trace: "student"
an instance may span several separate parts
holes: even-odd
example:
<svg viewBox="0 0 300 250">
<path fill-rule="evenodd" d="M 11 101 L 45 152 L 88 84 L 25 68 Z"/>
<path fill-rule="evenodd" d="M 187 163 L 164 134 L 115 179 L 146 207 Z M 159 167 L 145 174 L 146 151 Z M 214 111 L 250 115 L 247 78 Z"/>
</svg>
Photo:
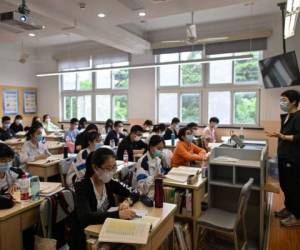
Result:
<svg viewBox="0 0 300 250">
<path fill-rule="evenodd" d="M 20 115 L 16 115 L 13 123 L 11 124 L 10 129 L 14 131 L 16 133 L 21 132 L 19 131 L 24 131 L 23 124 L 23 117 Z"/>
<path fill-rule="evenodd" d="M 192 161 L 196 161 L 205 160 L 207 159 L 207 154 L 205 150 L 199 147 L 192 143 L 193 139 L 193 135 L 191 130 L 189 128 L 185 127 L 180 129 L 178 135 L 179 140 L 177 143 L 173 156 L 171 160 L 171 166 L 174 167 L 185 166 L 189 166 Z"/>
<path fill-rule="evenodd" d="M 21 155 L 20 155 L 22 164 L 23 163 L 27 163 L 27 162 L 39 160 L 48 158 L 51 154 L 48 150 L 46 144 L 43 143 L 43 137 L 42 133 L 43 131 L 43 127 L 41 123 L 37 122 L 32 126 L 27 133 L 26 138 L 26 140 L 21 150 Z"/>
<path fill-rule="evenodd" d="M 133 192 L 123 184 L 113 179 L 112 178 L 116 171 L 116 162 L 114 153 L 110 149 L 104 148 L 100 148 L 89 155 L 86 164 L 86 172 L 84 178 L 75 183 L 75 203 L 76 215 L 73 221 L 72 230 L 71 250 L 78 249 L 82 250 L 86 249 L 86 240 L 84 232 L 84 228 L 90 225 L 99 224 L 103 224 L 106 218 L 134 219 L 136 213 L 128 207 L 138 200 L 139 196 L 137 192 Z M 108 208 L 116 206 L 115 201 L 115 194 L 123 198 L 125 200 L 119 205 L 118 210 L 112 212 L 108 212 Z"/>
<path fill-rule="evenodd" d="M 145 132 L 149 132 L 152 131 L 153 127 L 153 122 L 150 120 L 145 120 L 144 125 L 143 123 L 143 128 Z"/>
<path fill-rule="evenodd" d="M 188 123 L 186 127 L 191 130 L 194 136 L 198 134 L 197 133 L 199 127 L 197 123 L 193 122 L 189 123 Z"/>
<path fill-rule="evenodd" d="M 34 116 L 32 120 L 31 126 L 36 122 L 40 122 L 41 124 L 41 120 L 40 117 L 36 116 Z"/>
<path fill-rule="evenodd" d="M 15 137 L 15 133 L 10 127 L 11 120 L 10 117 L 6 116 L 3 116 L 2 119 L 2 128 L 0 128 L 0 140 L 3 141 L 11 139 Z"/>
<path fill-rule="evenodd" d="M 203 130 L 204 138 L 207 144 L 210 143 L 215 143 L 217 139 L 217 132 L 216 134 L 217 127 L 219 123 L 219 119 L 216 117 L 211 117 L 209 121 L 209 125 Z"/>
<path fill-rule="evenodd" d="M 54 132 L 61 131 L 59 127 L 53 123 L 52 124 L 50 115 L 46 114 L 43 117 L 43 126 L 46 132 Z"/>
<path fill-rule="evenodd" d="M 162 151 L 164 147 L 164 140 L 161 136 L 157 135 L 153 135 L 149 141 L 148 150 L 139 160 L 137 164 L 136 173 L 136 187 L 140 194 L 146 195 L 150 198 L 154 198 L 154 181 L 156 177 L 161 177 L 164 172 L 162 165 Z"/>
<path fill-rule="evenodd" d="M 163 138 L 165 134 L 166 129 L 166 125 L 162 123 L 155 125 L 154 126 L 152 131 L 146 140 L 147 145 L 148 144 L 150 140 L 153 135 L 158 135 L 162 137 Z"/>
<path fill-rule="evenodd" d="M 280 132 L 267 133 L 268 136 L 278 138 L 278 143 L 277 152 L 278 158 L 279 180 L 280 185 L 285 197 L 284 208 L 279 211 L 275 212 L 275 216 L 281 219 L 281 224 L 286 227 L 300 226 L 300 148 L 300 111 L 298 107 L 300 100 L 299 92 L 295 90 L 287 90 L 281 94 L 280 103 L 280 108 L 285 113 L 281 115 L 281 127 Z"/>
<path fill-rule="evenodd" d="M 112 119 L 107 119 L 106 123 L 105 124 L 104 131 L 103 129 L 103 134 L 107 134 L 113 129 L 113 125 L 114 123 Z"/>
<path fill-rule="evenodd" d="M 179 127 L 180 119 L 176 117 L 172 119 L 171 124 L 167 129 L 164 135 L 164 139 L 167 140 L 171 140 L 171 136 L 173 132 L 174 134 L 176 139 L 178 137 L 177 134 L 178 129 L 179 131 Z"/>
<path fill-rule="evenodd" d="M 115 144 L 115 146 L 118 146 L 120 139 L 126 138 L 125 137 L 125 135 L 123 133 L 123 122 L 121 121 L 115 121 L 114 124 L 114 129 L 109 132 L 106 137 L 104 143 L 106 145 L 110 145 L 110 141 L 113 140 L 114 140 Z"/>
<path fill-rule="evenodd" d="M 141 139 L 143 131 L 144 131 L 142 127 L 138 125 L 134 125 L 131 129 L 129 135 L 123 139 L 121 143 L 119 144 L 117 152 L 117 159 L 119 160 L 123 160 L 123 158 L 125 150 L 127 151 L 128 155 L 128 159 L 129 161 L 133 161 L 133 150 L 146 150 L 147 148 L 147 144 L 144 143 Z"/>
<path fill-rule="evenodd" d="M 90 153 L 101 147 L 100 140 L 101 142 L 100 136 L 98 132 L 93 131 L 87 134 L 87 138 L 86 142 L 82 145 L 82 150 L 78 153 L 75 161 L 71 168 L 70 167 L 68 172 L 66 180 L 69 188 L 71 187 L 72 188 L 76 178 L 80 178 L 84 177 L 86 166 L 85 164 L 88 156 Z"/>
<path fill-rule="evenodd" d="M 68 131 L 67 131 L 65 135 L 65 140 L 67 141 L 71 141 L 69 142 L 75 143 L 77 135 L 79 134 L 78 126 L 78 122 L 79 122 L 77 118 L 72 118 L 70 121 L 70 127 Z"/>
<path fill-rule="evenodd" d="M 80 118 L 79 123 L 78 129 L 81 133 L 86 127 L 88 122 L 86 118 L 85 117 L 81 117 L 83 118 Z"/>
<path fill-rule="evenodd" d="M 86 135 L 91 132 L 98 132 L 98 127 L 94 124 L 89 124 L 86 128 L 84 132 L 78 134 L 75 141 L 75 153 L 78 153 L 82 148 L 83 150 L 83 145 L 86 145 L 86 139 L 87 139 Z"/>
<path fill-rule="evenodd" d="M 11 170 L 11 166 L 12 167 L 15 154 L 13 150 L 7 145 L 3 143 L 0 143 L 0 194 L 7 193 L 13 194 L 14 190 L 15 192 L 17 188 L 16 182 L 18 177 L 17 173 Z"/>
</svg>

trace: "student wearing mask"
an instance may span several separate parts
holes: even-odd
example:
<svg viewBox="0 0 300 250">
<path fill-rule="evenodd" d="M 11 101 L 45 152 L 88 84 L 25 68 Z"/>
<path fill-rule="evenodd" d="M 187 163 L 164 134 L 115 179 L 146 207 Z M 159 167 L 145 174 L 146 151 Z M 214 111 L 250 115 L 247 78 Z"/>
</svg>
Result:
<svg viewBox="0 0 300 250">
<path fill-rule="evenodd" d="M 207 144 L 210 143 L 215 143 L 217 140 L 217 132 L 216 134 L 217 127 L 219 123 L 219 119 L 216 117 L 211 117 L 209 121 L 209 125 L 203 130 L 204 138 Z"/>
<path fill-rule="evenodd" d="M 207 159 L 207 155 L 206 151 L 202 148 L 199 147 L 192 143 L 194 137 L 191 130 L 189 128 L 185 127 L 180 129 L 178 135 L 179 140 L 177 143 L 173 156 L 171 160 L 171 166 L 174 167 L 185 166 L 189 166 L 191 162 L 196 161 L 205 160 Z"/>
<path fill-rule="evenodd" d="M 144 131 L 142 127 L 138 125 L 134 125 L 131 129 L 129 135 L 123 139 L 121 143 L 119 144 L 117 152 L 117 159 L 119 160 L 123 160 L 123 158 L 125 150 L 127 151 L 128 155 L 128 159 L 129 161 L 133 161 L 133 150 L 146 150 L 147 148 L 147 144 L 146 144 L 141 140 L 143 132 Z"/>
<path fill-rule="evenodd" d="M 113 129 L 113 125 L 114 123 L 112 119 L 107 119 L 107 120 L 104 127 L 103 134 L 107 134 Z"/>
<path fill-rule="evenodd" d="M 165 134 L 166 129 L 166 125 L 162 123 L 159 124 L 155 125 L 154 126 L 152 131 L 146 140 L 147 145 L 148 144 L 150 140 L 153 135 L 158 135 L 162 137 L 163 139 Z"/>
<path fill-rule="evenodd" d="M 70 248 L 71 250 L 78 249 L 82 250 L 86 249 L 86 240 L 84 232 L 84 228 L 90 225 L 99 224 L 103 224 L 106 218 L 134 219 L 136 213 L 129 207 L 140 198 L 137 192 L 133 192 L 123 184 L 117 181 L 112 178 L 116 171 L 116 162 L 114 152 L 106 148 L 101 148 L 89 155 L 86 164 L 86 172 L 84 178 L 75 183 L 75 200 L 76 216 L 73 221 L 72 232 L 73 237 Z M 114 195 L 118 195 L 124 199 L 122 203 L 119 206 L 117 211 L 108 212 L 108 208 L 116 206 Z"/>
<path fill-rule="evenodd" d="M 53 123 L 51 122 L 51 118 L 49 114 L 45 114 L 43 117 L 43 125 L 46 132 L 54 132 L 61 131 L 59 127 Z"/>
<path fill-rule="evenodd" d="M 21 162 L 24 163 L 48 158 L 51 154 L 48 150 L 46 144 L 43 143 L 43 139 L 44 139 L 42 134 L 43 130 L 43 127 L 41 123 L 37 122 L 32 126 L 27 133 L 26 137 L 26 141 L 22 147 L 21 152 L 20 158 L 21 156 Z"/>
<path fill-rule="evenodd" d="M 145 120 L 144 125 L 143 123 L 143 128 L 145 132 L 149 132 L 152 131 L 153 127 L 153 122 L 150 120 Z"/>
<path fill-rule="evenodd" d="M 299 169 L 300 162 L 300 112 L 298 109 L 300 99 L 299 92 L 294 90 L 287 90 L 281 94 L 280 103 L 280 108 L 285 113 L 281 115 L 281 127 L 280 132 L 266 132 L 268 136 L 278 138 L 278 144 L 277 153 L 278 157 L 279 179 L 280 185 L 285 197 L 284 208 L 276 213 L 275 211 L 275 216 L 281 218 L 281 224 L 287 227 L 300 226 L 300 167 Z"/>
<path fill-rule="evenodd" d="M 70 127 L 68 131 L 67 131 L 65 135 L 65 140 L 67 141 L 71 141 L 69 142 L 75 143 L 77 135 L 79 134 L 78 125 L 78 119 L 76 118 L 72 118 L 70 121 Z"/>
<path fill-rule="evenodd" d="M 123 133 L 124 126 L 122 121 L 115 121 L 114 124 L 114 129 L 109 132 L 106 137 L 104 143 L 106 145 L 110 145 L 110 141 L 113 140 L 114 140 L 116 146 L 118 146 L 120 139 L 126 138 L 125 137 L 125 135 Z"/>
<path fill-rule="evenodd" d="M 87 138 L 86 142 L 82 145 L 82 150 L 78 153 L 73 165 L 69 169 L 66 180 L 69 187 L 73 187 L 73 183 L 75 183 L 76 177 L 79 178 L 85 177 L 84 176 L 86 169 L 86 165 L 85 165 L 88 155 L 92 152 L 93 152 L 102 146 L 100 136 L 98 132 L 93 131 L 87 134 Z"/>
<path fill-rule="evenodd" d="M 24 131 L 23 124 L 23 117 L 20 115 L 16 115 L 13 123 L 11 124 L 10 129 L 14 131 L 16 133 L 23 131 Z"/>
<path fill-rule="evenodd" d="M 89 124 L 86 128 L 84 132 L 78 134 L 76 138 L 75 145 L 75 153 L 78 153 L 82 148 L 83 150 L 83 146 L 86 145 L 87 135 L 88 133 L 93 132 L 98 132 L 98 127 L 94 124 Z"/>
<path fill-rule="evenodd" d="M 171 140 L 171 136 L 173 132 L 174 134 L 176 139 L 178 137 L 177 134 L 178 129 L 179 131 L 179 127 L 180 119 L 176 117 L 172 119 L 171 124 L 167 129 L 164 135 L 164 139 L 167 140 Z"/>
<path fill-rule="evenodd" d="M 17 173 L 11 170 L 11 166 L 12 167 L 15 154 L 13 150 L 7 145 L 3 143 L 0 143 L 0 194 L 7 193 L 13 194 L 14 190 L 15 192 L 17 188 L 16 182 L 18 177 Z"/>
<path fill-rule="evenodd" d="M 0 140 L 4 141 L 7 140 L 11 139 L 15 137 L 15 132 L 10 128 L 11 122 L 11 121 L 10 117 L 6 116 L 3 116 L 2 119 L 2 128 L 0 128 Z"/>
<path fill-rule="evenodd" d="M 85 129 L 88 123 L 87 119 L 85 117 L 81 117 L 83 118 L 80 118 L 79 123 L 78 130 L 81 132 Z"/>
<path fill-rule="evenodd" d="M 36 116 L 34 116 L 32 120 L 31 126 L 32 125 L 36 122 L 40 122 L 41 124 L 41 120 L 40 117 Z"/>
<path fill-rule="evenodd" d="M 140 194 L 146 195 L 150 198 L 154 198 L 154 181 L 156 177 L 161 177 L 164 172 L 162 165 L 162 158 L 163 154 L 162 151 L 164 147 L 164 140 L 161 136 L 157 135 L 153 135 L 150 139 L 147 152 L 140 158 L 137 164 L 136 171 L 136 187 Z"/>
</svg>

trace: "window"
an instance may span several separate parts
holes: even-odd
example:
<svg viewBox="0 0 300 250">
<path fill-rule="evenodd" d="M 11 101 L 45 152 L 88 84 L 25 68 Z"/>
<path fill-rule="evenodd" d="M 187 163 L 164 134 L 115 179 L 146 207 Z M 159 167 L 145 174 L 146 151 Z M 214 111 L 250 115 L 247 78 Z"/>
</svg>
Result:
<svg viewBox="0 0 300 250">
<path fill-rule="evenodd" d="M 200 115 L 200 94 L 182 94 L 181 97 L 181 122 L 186 123 L 192 122 L 199 121 Z"/>
<path fill-rule="evenodd" d="M 99 121 L 105 121 L 110 118 L 112 117 L 111 114 L 111 96 L 109 95 L 96 95 L 96 120 Z"/>
<path fill-rule="evenodd" d="M 129 70 L 126 70 L 120 69 L 118 70 L 114 70 L 112 71 L 113 87 L 116 88 L 128 88 L 129 78 Z M 123 62 L 125 63 L 116 63 L 111 66 L 128 66 L 128 62 Z"/>
<path fill-rule="evenodd" d="M 64 118 L 65 120 L 69 120 L 74 117 L 85 117 L 89 120 L 91 120 L 91 98 L 90 94 L 85 96 L 65 96 L 63 100 L 64 100 Z"/>
<path fill-rule="evenodd" d="M 179 81 L 179 66 L 177 65 L 164 65 L 159 68 L 160 84 L 160 86 L 174 86 L 178 85 Z M 175 54 L 162 54 L 159 59 L 161 63 L 166 62 L 178 61 L 179 59 L 179 54 L 177 53 L 173 53 Z"/>
<path fill-rule="evenodd" d="M 92 73 L 90 72 L 79 72 L 81 73 L 77 73 L 77 78 L 78 90 L 91 90 L 93 86 L 92 79 Z"/>
<path fill-rule="evenodd" d="M 178 107 L 178 97 L 177 93 L 163 93 L 159 94 L 159 122 L 170 122 L 172 119 L 173 118 L 178 116 L 178 111 L 177 113 Z"/>
<path fill-rule="evenodd" d="M 257 93 L 255 92 L 235 92 L 234 95 L 234 124 L 236 124 L 255 125 L 257 122 Z"/>
<path fill-rule="evenodd" d="M 114 114 L 113 119 L 116 120 L 126 121 L 128 117 L 128 99 L 126 95 L 117 95 L 113 96 L 113 106 Z"/>
<path fill-rule="evenodd" d="M 220 91 L 216 92 L 209 92 L 208 97 L 208 119 L 211 117 L 218 117 L 220 121 L 221 124 L 230 124 L 231 122 L 231 93 L 228 91 Z"/>
<path fill-rule="evenodd" d="M 77 117 L 77 98 L 74 96 L 65 96 L 64 99 L 64 117 L 65 120 L 69 120 L 73 118 L 73 117 Z"/>
<path fill-rule="evenodd" d="M 232 70 L 233 66 L 232 65 L 232 61 L 216 61 L 214 62 L 210 62 L 209 65 L 209 82 L 212 84 L 221 84 L 232 83 Z M 232 56 L 232 54 L 221 54 L 217 55 L 211 55 L 210 58 L 216 58 Z"/>
<path fill-rule="evenodd" d="M 96 72 L 96 88 L 99 89 L 107 89 L 111 88 L 111 70 L 104 70 Z M 106 65 L 97 66 L 99 67 L 106 68 L 111 66 L 110 64 L 106 64 Z"/>
<path fill-rule="evenodd" d="M 68 74 L 64 74 L 62 77 L 63 87 L 62 85 L 63 90 L 75 90 L 76 88 L 76 74 L 72 73 Z"/>
<path fill-rule="evenodd" d="M 181 65 L 180 67 L 181 71 L 181 85 L 184 86 L 194 85 L 198 85 L 203 82 L 202 81 L 202 65 L 198 63 L 199 64 L 193 64 Z M 184 52 L 182 53 L 181 54 L 181 60 L 183 61 L 201 59 L 201 53 L 199 52 Z"/>
</svg>

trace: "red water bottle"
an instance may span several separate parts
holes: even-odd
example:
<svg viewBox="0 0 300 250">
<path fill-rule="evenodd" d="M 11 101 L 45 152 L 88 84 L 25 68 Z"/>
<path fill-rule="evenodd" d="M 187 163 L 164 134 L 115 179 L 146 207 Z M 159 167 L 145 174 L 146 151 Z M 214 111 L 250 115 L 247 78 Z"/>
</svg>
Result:
<svg viewBox="0 0 300 250">
<path fill-rule="evenodd" d="M 163 206 L 164 193 L 163 190 L 163 179 L 161 178 L 156 178 L 155 181 L 155 192 L 154 196 L 155 206 L 157 208 L 162 208 Z"/>
</svg>

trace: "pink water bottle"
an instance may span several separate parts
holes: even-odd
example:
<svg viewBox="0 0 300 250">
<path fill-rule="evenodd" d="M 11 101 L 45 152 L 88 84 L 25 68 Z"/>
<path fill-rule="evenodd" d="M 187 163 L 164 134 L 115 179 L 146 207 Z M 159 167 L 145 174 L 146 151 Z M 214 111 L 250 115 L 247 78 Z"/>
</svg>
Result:
<svg viewBox="0 0 300 250">
<path fill-rule="evenodd" d="M 127 150 L 125 150 L 123 156 L 123 160 L 126 167 L 128 164 L 128 158 L 129 158 Z"/>
<path fill-rule="evenodd" d="M 157 208 L 162 208 L 163 206 L 164 193 L 163 190 L 163 179 L 161 178 L 156 178 L 155 181 L 155 192 L 154 196 L 155 206 Z"/>
<path fill-rule="evenodd" d="M 25 173 L 23 176 L 22 174 L 22 177 L 20 181 L 20 197 L 22 201 L 26 201 L 29 200 L 29 189 L 30 185 L 29 180 L 26 175 Z"/>
</svg>

